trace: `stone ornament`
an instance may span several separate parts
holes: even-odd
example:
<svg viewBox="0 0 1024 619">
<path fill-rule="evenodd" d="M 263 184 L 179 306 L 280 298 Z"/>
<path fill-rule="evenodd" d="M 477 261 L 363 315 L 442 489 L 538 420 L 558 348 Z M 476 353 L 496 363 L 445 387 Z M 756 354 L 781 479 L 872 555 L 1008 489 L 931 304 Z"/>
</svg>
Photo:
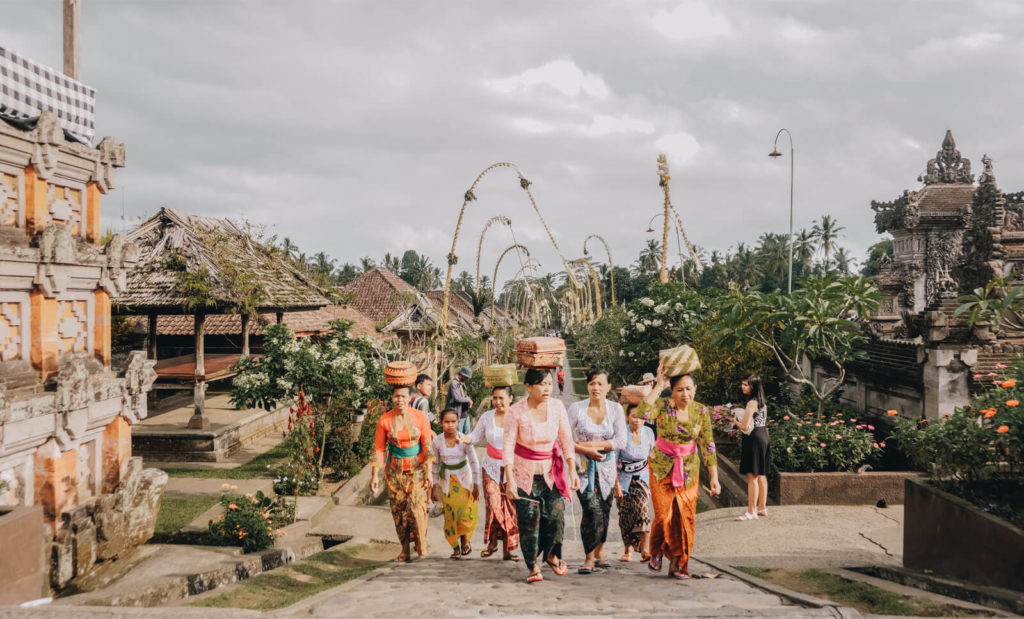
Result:
<svg viewBox="0 0 1024 619">
<path fill-rule="evenodd" d="M 926 185 L 939 184 L 973 184 L 975 178 L 971 172 L 971 162 L 962 156 L 956 146 L 950 130 L 947 130 L 941 148 L 937 153 L 936 157 L 928 161 L 925 172 L 917 179 Z"/>
</svg>

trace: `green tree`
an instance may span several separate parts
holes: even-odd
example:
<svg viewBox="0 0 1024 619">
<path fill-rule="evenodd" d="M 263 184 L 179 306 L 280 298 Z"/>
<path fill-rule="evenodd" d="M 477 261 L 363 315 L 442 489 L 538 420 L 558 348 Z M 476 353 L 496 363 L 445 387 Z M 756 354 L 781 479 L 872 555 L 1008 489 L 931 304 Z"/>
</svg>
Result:
<svg viewBox="0 0 1024 619">
<path fill-rule="evenodd" d="M 876 243 L 869 248 L 867 258 L 861 270 L 861 274 L 867 277 L 873 277 L 879 274 L 883 260 L 891 260 L 894 254 L 893 239 L 885 239 Z"/>
<path fill-rule="evenodd" d="M 847 363 L 865 355 L 854 346 L 866 340 L 856 319 L 865 316 L 878 307 L 882 295 L 865 277 L 843 279 L 819 278 L 806 280 L 789 295 L 778 292 L 762 293 L 757 291 L 735 292 L 721 299 L 717 321 L 709 329 L 715 345 L 734 346 L 744 341 L 754 342 L 769 350 L 784 375 L 790 382 L 808 387 L 819 401 L 818 414 L 822 412 L 825 400 L 844 383 Z M 805 358 L 832 366 L 836 374 L 825 379 L 820 386 L 805 372 L 802 362 Z"/>
<path fill-rule="evenodd" d="M 819 223 L 815 223 L 812 229 L 812 235 L 818 245 L 819 250 L 824 254 L 824 268 L 826 275 L 828 272 L 830 255 L 836 248 L 836 243 L 839 236 L 839 232 L 845 230 L 845 227 L 839 226 L 835 218 L 829 215 L 823 215 Z"/>
</svg>

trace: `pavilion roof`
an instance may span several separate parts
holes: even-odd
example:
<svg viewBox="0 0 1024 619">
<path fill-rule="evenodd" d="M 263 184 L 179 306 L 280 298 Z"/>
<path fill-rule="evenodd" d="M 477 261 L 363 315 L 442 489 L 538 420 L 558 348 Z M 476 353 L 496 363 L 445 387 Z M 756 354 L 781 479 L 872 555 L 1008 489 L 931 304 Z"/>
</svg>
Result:
<svg viewBox="0 0 1024 619">
<path fill-rule="evenodd" d="M 287 312 L 283 314 L 283 323 L 298 336 L 321 335 L 330 331 L 329 321 L 340 319 L 352 321 L 351 333 L 355 335 L 365 335 L 378 340 L 388 339 L 389 336 L 378 331 L 371 320 L 354 309 L 336 305 L 330 305 L 319 309 L 295 312 Z M 194 315 L 159 315 L 157 321 L 157 334 L 163 336 L 190 336 L 194 334 Z M 241 314 L 235 314 L 217 314 L 207 316 L 204 325 L 204 332 L 208 335 L 241 335 Z M 276 323 L 276 315 L 264 312 L 248 323 L 248 330 L 251 335 L 262 335 L 269 325 Z M 135 318 L 138 328 L 145 329 L 144 318 Z"/>
<path fill-rule="evenodd" d="M 127 235 L 126 241 L 133 242 L 139 249 L 140 259 L 137 267 L 129 272 L 124 292 L 114 299 L 121 313 L 135 314 L 150 313 L 167 314 L 194 313 L 186 308 L 190 297 L 182 290 L 181 278 L 184 271 L 193 278 L 204 270 L 210 289 L 205 293 L 212 305 L 200 308 L 208 314 L 224 313 L 238 306 L 241 296 L 232 281 L 260 287 L 262 299 L 258 304 L 258 312 L 309 310 L 325 306 L 329 303 L 323 292 L 304 274 L 284 260 L 279 254 L 256 240 L 244 229 L 230 220 L 199 216 L 164 207 L 155 215 Z"/>
</svg>

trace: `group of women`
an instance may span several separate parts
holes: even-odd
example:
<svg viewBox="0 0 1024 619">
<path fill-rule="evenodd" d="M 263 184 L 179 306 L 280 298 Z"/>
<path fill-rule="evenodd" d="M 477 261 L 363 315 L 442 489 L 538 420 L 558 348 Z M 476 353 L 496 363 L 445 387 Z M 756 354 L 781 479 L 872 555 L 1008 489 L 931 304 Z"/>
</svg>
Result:
<svg viewBox="0 0 1024 619">
<path fill-rule="evenodd" d="M 529 571 L 527 583 L 543 581 L 542 565 L 561 577 L 569 571 L 562 554 L 565 505 L 575 491 L 582 511 L 580 535 L 587 558 L 576 570 L 583 575 L 610 566 L 604 554 L 613 499 L 618 502 L 620 530 L 626 550 L 619 560 L 631 561 L 635 549 L 653 572 L 662 572 L 664 558 L 668 559 L 667 575 L 682 580 L 689 579 L 688 562 L 692 549 L 701 457 L 710 475 L 708 490 L 713 496 L 720 493 L 711 421 L 707 408 L 695 401 L 696 385 L 691 375 L 667 377 L 659 367 L 656 386 L 643 401 L 626 409 L 607 398 L 610 388 L 607 373 L 597 370 L 587 373 L 588 398 L 566 407 L 552 396 L 552 374 L 548 371 L 528 369 L 525 378 L 527 396 L 514 403 L 508 386 L 493 389 L 494 409 L 483 414 L 470 435 L 457 434 L 458 413 L 446 410 L 441 415 L 443 433 L 432 438 L 425 414 L 410 407 L 407 387 L 393 389 L 393 408 L 378 421 L 371 489 L 377 492 L 379 468 L 384 467 L 389 500 L 402 550 L 395 561 L 410 561 L 411 548 L 424 555 L 428 493 L 435 492 L 444 509 L 446 538 L 452 547 L 452 559 L 471 554 L 470 539 L 477 525 L 477 499 L 482 493 L 486 508 L 483 557 L 491 556 L 502 541 L 504 560 L 515 560 L 518 547 Z M 486 452 L 479 462 L 472 445 L 485 443 Z M 653 520 L 647 504 L 653 504 Z"/>
</svg>

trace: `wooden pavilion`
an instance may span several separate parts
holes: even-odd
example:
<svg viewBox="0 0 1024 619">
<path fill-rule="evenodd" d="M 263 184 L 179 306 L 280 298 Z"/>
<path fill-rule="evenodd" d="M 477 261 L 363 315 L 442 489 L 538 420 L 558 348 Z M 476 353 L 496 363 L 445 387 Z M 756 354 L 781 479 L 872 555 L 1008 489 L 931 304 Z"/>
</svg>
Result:
<svg viewBox="0 0 1024 619">
<path fill-rule="evenodd" d="M 330 304 L 323 292 L 304 274 L 285 261 L 275 250 L 260 243 L 245 229 L 232 221 L 199 216 L 164 207 L 155 215 L 126 236 L 126 240 L 135 244 L 141 252 L 138 266 L 128 274 L 126 284 L 115 300 L 115 314 L 148 316 L 149 358 L 156 359 L 158 317 L 162 315 L 192 315 L 195 342 L 193 354 L 157 360 L 155 369 L 160 382 L 192 384 L 195 411 L 187 428 L 204 429 L 209 423 L 205 415 L 205 395 L 208 382 L 228 378 L 234 374 L 232 368 L 241 357 L 249 355 L 250 318 L 259 314 L 274 314 L 280 323 L 285 313 L 318 309 Z M 219 314 L 239 314 L 241 322 L 242 345 L 239 353 L 204 354 L 205 317 Z"/>
</svg>

